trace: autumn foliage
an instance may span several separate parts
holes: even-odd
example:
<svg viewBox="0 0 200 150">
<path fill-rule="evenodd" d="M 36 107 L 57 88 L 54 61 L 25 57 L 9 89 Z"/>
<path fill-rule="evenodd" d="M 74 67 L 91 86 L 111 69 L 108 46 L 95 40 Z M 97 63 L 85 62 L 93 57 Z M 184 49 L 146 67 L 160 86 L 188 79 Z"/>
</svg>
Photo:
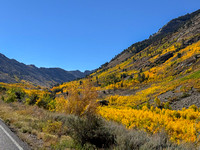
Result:
<svg viewBox="0 0 200 150">
<path fill-rule="evenodd" d="M 200 112 L 196 106 L 192 106 L 188 109 L 184 109 L 176 111 L 177 110 L 162 109 L 154 108 L 153 105 L 150 109 L 145 106 L 140 110 L 127 108 L 124 108 L 100 107 L 99 112 L 100 116 L 101 115 L 108 120 L 112 120 L 123 124 L 129 129 L 136 128 L 138 128 L 147 132 L 152 133 L 156 133 L 163 130 L 164 129 L 170 136 L 172 141 L 176 142 L 180 144 L 182 142 L 195 142 L 199 140 L 200 124 Z"/>
<path fill-rule="evenodd" d="M 93 86 L 91 81 L 87 80 L 87 81 L 83 83 L 81 88 L 76 87 L 75 85 L 70 88 L 68 93 L 69 93 L 67 97 L 65 98 L 64 96 L 60 96 L 55 99 L 56 102 L 55 107 L 56 111 L 64 112 L 64 113 L 68 114 L 72 114 L 80 116 L 85 115 L 91 114 L 95 114 L 96 113 L 97 101 L 96 103 L 97 97 L 97 92 Z"/>
</svg>

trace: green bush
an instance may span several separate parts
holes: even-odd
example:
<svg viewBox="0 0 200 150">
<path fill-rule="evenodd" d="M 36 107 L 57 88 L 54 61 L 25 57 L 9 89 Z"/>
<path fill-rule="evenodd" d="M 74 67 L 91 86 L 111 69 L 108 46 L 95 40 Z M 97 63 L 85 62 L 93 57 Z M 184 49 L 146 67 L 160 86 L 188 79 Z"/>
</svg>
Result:
<svg viewBox="0 0 200 150">
<path fill-rule="evenodd" d="M 171 109 L 169 102 L 165 102 L 167 103 L 164 103 L 164 108 L 167 109 Z"/>
<path fill-rule="evenodd" d="M 193 109 L 195 111 L 199 110 L 198 109 L 198 107 L 197 106 L 193 104 L 193 105 L 190 106 L 189 109 Z"/>
<path fill-rule="evenodd" d="M 52 99 L 49 94 L 44 94 L 37 100 L 36 105 L 39 105 L 37 106 L 42 107 L 46 109 L 48 109 L 49 105 L 52 100 Z"/>
<path fill-rule="evenodd" d="M 113 73 L 108 75 L 103 79 L 102 83 L 103 81 L 102 87 L 112 84 L 114 84 L 121 81 L 121 78 L 117 77 L 116 73 Z"/>
<path fill-rule="evenodd" d="M 145 74 L 143 73 L 138 73 L 137 79 L 141 84 L 144 80 L 145 82 L 146 77 L 145 79 Z"/>
<path fill-rule="evenodd" d="M 6 96 L 5 101 L 8 102 L 20 101 L 21 102 L 25 96 L 25 92 L 20 88 L 11 88 L 7 91 L 6 92 Z"/>
<path fill-rule="evenodd" d="M 67 119 L 66 124 L 68 128 L 68 133 L 74 140 L 75 141 L 83 146 L 87 144 L 90 144 L 94 145 L 99 148 L 107 148 L 113 145 L 115 141 L 114 138 L 114 136 L 109 129 L 105 125 L 105 121 L 102 119 L 98 117 L 94 116 L 80 117 L 72 115 L 69 115 Z"/>
<path fill-rule="evenodd" d="M 39 96 L 34 92 L 33 92 L 28 96 L 30 97 L 26 98 L 26 103 L 30 105 L 34 105 L 37 101 L 39 98 Z"/>
<path fill-rule="evenodd" d="M 158 107 L 162 106 L 161 105 L 161 102 L 159 98 L 157 96 L 154 100 L 155 105 Z"/>
<path fill-rule="evenodd" d="M 5 87 L 0 85 L 0 92 L 6 91 L 6 88 Z"/>
</svg>

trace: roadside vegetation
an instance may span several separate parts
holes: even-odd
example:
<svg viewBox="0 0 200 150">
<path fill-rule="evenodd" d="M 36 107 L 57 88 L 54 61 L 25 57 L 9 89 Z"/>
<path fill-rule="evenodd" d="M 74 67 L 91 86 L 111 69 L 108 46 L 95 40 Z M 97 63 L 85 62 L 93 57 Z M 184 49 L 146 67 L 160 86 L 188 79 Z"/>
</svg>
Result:
<svg viewBox="0 0 200 150">
<path fill-rule="evenodd" d="M 34 94 L 29 95 L 20 88 L 13 89 L 13 87 L 9 89 L 1 86 L 2 97 L 0 103 L 0 117 L 19 135 L 21 139 L 25 141 L 34 149 L 64 149 L 68 148 L 73 149 L 133 149 L 187 149 L 189 148 L 194 149 L 198 146 L 198 134 L 200 130 L 200 126 L 198 122 L 199 118 L 199 111 L 197 107 L 193 106 L 191 108 L 180 111 L 165 109 L 161 109 L 155 106 L 145 105 L 137 109 L 118 108 L 99 106 L 97 102 L 98 98 L 97 92 L 91 82 L 88 79 L 87 82 L 82 83 L 82 89 L 78 88 L 75 86 L 70 89 L 67 97 L 60 95 L 54 98 L 48 93 L 40 95 Z M 159 100 L 155 100 L 155 105 L 160 105 Z"/>
</svg>

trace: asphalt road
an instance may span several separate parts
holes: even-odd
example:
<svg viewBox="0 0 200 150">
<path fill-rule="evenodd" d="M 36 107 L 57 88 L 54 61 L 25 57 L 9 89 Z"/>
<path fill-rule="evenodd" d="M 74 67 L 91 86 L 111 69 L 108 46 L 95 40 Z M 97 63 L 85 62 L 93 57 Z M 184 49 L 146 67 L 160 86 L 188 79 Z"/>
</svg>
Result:
<svg viewBox="0 0 200 150">
<path fill-rule="evenodd" d="M 30 149 L 26 143 L 25 143 L 16 136 L 3 122 L 4 121 L 0 120 L 0 150 L 30 150 Z"/>
</svg>

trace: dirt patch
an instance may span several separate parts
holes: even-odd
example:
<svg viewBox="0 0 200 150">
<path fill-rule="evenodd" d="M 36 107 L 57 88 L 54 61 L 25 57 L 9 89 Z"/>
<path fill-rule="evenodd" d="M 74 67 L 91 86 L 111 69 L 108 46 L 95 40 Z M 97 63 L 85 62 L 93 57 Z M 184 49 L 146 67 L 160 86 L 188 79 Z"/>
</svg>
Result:
<svg viewBox="0 0 200 150">
<path fill-rule="evenodd" d="M 176 110 L 184 108 L 184 107 L 187 108 L 192 105 L 197 105 L 195 106 L 200 107 L 200 92 L 192 92 L 191 95 L 187 96 L 189 97 L 181 98 L 180 100 L 176 101 L 171 104 L 172 109 L 176 109 Z M 189 91 L 188 95 L 190 93 Z"/>
<path fill-rule="evenodd" d="M 192 105 L 196 105 L 196 106 L 200 107 L 200 92 L 196 89 L 193 88 L 187 92 L 182 92 L 180 91 L 181 87 L 180 85 L 178 88 L 177 88 L 173 91 L 169 91 L 158 96 L 158 97 L 161 101 L 162 102 L 170 102 L 170 106 L 175 110 L 179 110 L 185 107 L 186 108 L 187 108 Z"/>
</svg>

